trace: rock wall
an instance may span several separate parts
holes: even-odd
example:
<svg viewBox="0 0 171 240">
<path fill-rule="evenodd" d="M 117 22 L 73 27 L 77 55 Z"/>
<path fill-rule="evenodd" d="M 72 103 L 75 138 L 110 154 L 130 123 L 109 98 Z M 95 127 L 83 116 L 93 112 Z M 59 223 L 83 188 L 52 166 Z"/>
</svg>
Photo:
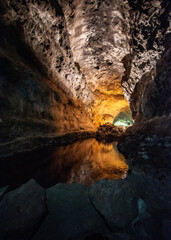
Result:
<svg viewBox="0 0 171 240">
<path fill-rule="evenodd" d="M 123 85 L 133 87 L 126 87 L 125 94 L 129 93 L 129 89 L 132 92 L 129 99 L 133 119 L 134 117 L 135 122 L 133 126 L 130 130 L 133 132 L 137 132 L 165 135 L 171 135 L 170 128 L 171 119 L 170 118 L 170 93 L 171 89 L 170 87 L 171 81 L 170 62 L 171 54 L 170 56 L 171 38 L 171 21 L 170 17 L 171 5 L 168 1 L 156 1 L 151 4 L 149 1 L 141 1 L 140 3 L 135 5 L 135 9 L 134 16 L 137 21 L 135 21 L 133 35 L 133 58 L 129 78 Z"/>
<path fill-rule="evenodd" d="M 162 0 L 154 1 L 143 0 L 141 1 L 134 0 L 129 2 L 130 6 L 130 19 L 132 42 L 132 50 L 131 55 L 127 57 L 124 61 L 127 71 L 127 77 L 124 78 L 122 85 L 127 99 L 131 100 L 131 96 L 138 81 L 147 74 L 151 73 L 151 80 L 154 80 L 157 60 L 161 57 L 162 54 L 165 49 L 164 46 L 165 38 L 169 24 L 169 17 L 168 19 L 169 11 L 169 1 Z"/>
<path fill-rule="evenodd" d="M 1 142 L 12 140 L 19 136 L 34 136 L 48 134 L 63 134 L 71 131 L 96 130 L 81 101 L 68 90 L 70 88 L 65 87 L 60 80 L 60 76 L 54 75 L 61 71 L 65 75 L 65 67 L 69 73 L 72 68 L 69 64 L 74 64 L 71 58 L 71 54 L 66 37 L 67 35 L 66 31 L 59 33 L 64 27 L 60 23 L 65 18 L 61 15 L 60 8 L 54 7 L 54 11 L 50 9 L 56 18 L 54 25 L 56 30 L 54 32 L 52 25 L 48 25 L 48 23 L 52 24 L 52 19 L 48 20 L 48 5 L 42 4 L 39 9 L 39 3 L 23 2 L 10 1 L 1 3 L 1 24 L 0 28 L 1 32 L 0 62 L 1 66 L 0 105 L 0 118 Z M 62 39 L 62 47 L 58 46 L 60 41 L 54 40 L 58 33 Z M 65 85 L 69 84 L 65 77 Z M 45 8 L 43 16 L 41 9 Z M 64 60 L 64 65 L 58 59 Z M 63 54 L 67 55 L 65 61 Z M 78 70 L 75 70 L 75 77 Z M 62 69 L 58 70 L 59 65 Z M 55 9 L 59 11 L 56 14 Z M 47 28 L 45 23 L 43 21 L 47 22 Z M 52 31 L 48 33 L 48 29 Z M 56 65 L 53 64 L 56 60 Z M 76 79 L 75 84 L 78 84 Z M 47 33 L 47 39 L 45 36 Z"/>
<path fill-rule="evenodd" d="M 125 109 L 129 109 L 129 105 L 125 98 L 130 101 L 133 114 L 138 110 L 139 98 L 135 98 L 133 94 L 138 82 L 148 76 L 147 82 L 152 82 L 156 74 L 156 62 L 161 56 L 164 49 L 164 40 L 168 27 L 169 1 L 164 0 L 152 1 L 107 0 L 103 1 L 97 0 L 76 0 L 70 1 L 66 0 L 28 1 L 6 0 L 0 3 L 1 21 L 1 45 L 0 49 L 1 61 L 1 83 L 0 87 L 1 107 L 0 116 L 2 129 L 8 129 L 15 136 L 32 133 L 60 133 L 92 129 L 106 122 L 113 122 L 114 117 Z"/>
<path fill-rule="evenodd" d="M 156 77 L 153 82 L 149 81 L 149 76 L 147 75 L 142 79 L 140 80 L 136 87 L 132 97 L 132 105 L 136 111 L 134 112 L 135 116 L 135 123 L 130 131 L 136 132 L 137 131 L 156 134 L 165 135 L 171 135 L 171 99 L 170 95 L 171 89 L 171 48 L 169 48 L 165 55 L 161 59 L 157 64 L 157 73 Z M 140 89 L 143 94 L 139 95 Z M 144 81 L 142 84 L 143 79 Z"/>
</svg>

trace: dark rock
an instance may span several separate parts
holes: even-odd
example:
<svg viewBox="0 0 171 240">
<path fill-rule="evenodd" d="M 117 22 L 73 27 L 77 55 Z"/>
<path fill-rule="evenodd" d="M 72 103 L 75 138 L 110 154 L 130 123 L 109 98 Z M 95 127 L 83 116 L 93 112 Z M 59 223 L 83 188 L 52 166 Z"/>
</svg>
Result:
<svg viewBox="0 0 171 240">
<path fill-rule="evenodd" d="M 108 231 L 103 220 L 94 208 L 89 200 L 88 195 L 88 188 L 82 185 L 78 184 L 67 185 L 63 184 L 57 184 L 46 191 L 48 211 L 49 213 L 46 217 L 43 223 L 33 238 L 35 240 L 52 240 L 56 239 L 60 240 L 67 239 L 82 239 L 81 236 L 85 236 L 90 233 L 104 233 Z"/>
<path fill-rule="evenodd" d="M 46 212 L 45 199 L 45 193 L 44 189 L 37 184 L 34 179 L 30 181 L 13 191 L 6 194 L 0 203 L 0 214 L 1 218 L 0 231 L 0 238 L 3 240 L 9 239 L 10 240 L 25 240 L 30 239 L 36 229 L 42 220 Z"/>
<path fill-rule="evenodd" d="M 99 127 L 96 134 L 96 139 L 99 140 L 105 140 L 111 142 L 109 141 L 113 141 L 117 139 L 121 136 L 123 135 L 123 134 L 126 130 L 126 128 L 124 127 L 115 126 L 113 123 L 108 123 L 104 124 L 100 126 Z"/>
<path fill-rule="evenodd" d="M 143 174 L 133 173 L 123 180 L 110 181 L 108 180 L 101 180 L 93 184 L 90 189 L 89 194 L 90 199 L 95 207 L 104 218 L 108 226 L 115 232 L 116 228 L 133 227 L 137 222 L 141 222 L 145 219 L 148 219 L 151 215 L 160 213 L 165 210 L 165 190 L 159 181 L 151 177 L 149 177 Z"/>
<path fill-rule="evenodd" d="M 171 160 L 171 154 L 170 150 L 171 142 L 171 137 L 167 136 L 163 137 L 155 135 L 150 135 L 152 136 L 140 134 L 135 134 L 133 135 L 129 135 L 123 138 L 121 143 L 120 141 L 117 146 L 119 150 L 119 151 L 123 153 L 127 160 L 125 161 L 129 164 L 129 168 L 135 171 L 145 172 L 144 173 L 155 177 L 161 180 L 168 176 L 169 175 L 171 163 L 170 158 Z"/>
<path fill-rule="evenodd" d="M 163 240 L 170 240 L 171 234 L 171 215 L 170 218 L 163 218 L 162 221 L 162 230 Z"/>
<path fill-rule="evenodd" d="M 135 120 L 135 124 L 130 129 L 132 133 L 139 133 L 157 134 L 163 136 L 171 136 L 171 109 L 170 105 L 171 99 L 170 100 L 171 84 L 171 50 L 170 47 L 165 54 L 156 64 L 156 70 L 157 72 L 155 78 L 153 73 L 149 73 L 144 75 L 142 79 L 138 82 L 135 88 L 134 92 L 131 97 L 131 109 Z"/>
<path fill-rule="evenodd" d="M 8 186 L 4 186 L 6 187 L 0 188 L 0 201 L 2 199 L 4 195 L 7 191 L 9 187 Z"/>
<path fill-rule="evenodd" d="M 125 180 L 121 180 L 113 181 L 103 180 L 99 181 L 92 185 L 90 189 L 89 195 L 90 199 L 95 207 L 105 219 L 106 222 L 109 227 L 114 230 L 117 227 L 122 228 L 130 224 L 137 216 L 138 215 L 137 198 L 135 190 L 131 187 L 130 183 L 126 178 Z"/>
</svg>

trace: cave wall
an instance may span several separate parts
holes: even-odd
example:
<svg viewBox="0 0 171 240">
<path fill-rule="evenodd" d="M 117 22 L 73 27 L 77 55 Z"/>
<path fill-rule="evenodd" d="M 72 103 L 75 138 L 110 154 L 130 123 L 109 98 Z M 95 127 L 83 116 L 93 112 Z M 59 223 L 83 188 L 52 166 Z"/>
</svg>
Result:
<svg viewBox="0 0 171 240">
<path fill-rule="evenodd" d="M 158 46 L 158 56 L 148 63 L 150 63 L 148 71 L 145 71 L 143 68 L 144 73 L 136 84 L 133 92 L 130 97 L 130 105 L 133 117 L 135 122 L 131 130 L 133 132 L 149 133 L 154 134 L 167 135 L 171 135 L 171 115 L 170 117 L 171 109 L 170 105 L 171 79 L 171 67 L 170 63 L 171 59 L 171 18 L 170 14 L 171 10 L 171 3 L 166 1 L 161 1 L 162 10 L 162 14 L 158 18 L 158 26 L 156 23 L 156 28 L 153 28 L 155 33 L 149 36 L 149 41 L 153 50 Z"/>
<path fill-rule="evenodd" d="M 131 102 L 131 97 L 137 83 L 143 78 L 147 75 L 150 75 L 151 81 L 153 81 L 156 75 L 156 62 L 160 59 L 163 54 L 165 50 L 165 39 L 169 26 L 169 15 L 170 5 L 169 1 L 165 0 L 151 0 L 153 1 L 145 0 L 129 0 L 130 10 L 130 14 L 131 18 L 129 20 L 131 28 L 131 36 L 132 44 L 131 42 L 132 50 L 130 56 L 124 59 L 124 63 L 127 71 L 125 77 L 123 78 L 122 85 L 126 98 Z"/>
<path fill-rule="evenodd" d="M 47 33 L 48 36 L 46 40 L 45 34 L 52 26 L 46 26 L 38 17 L 34 16 L 34 10 L 28 11 L 27 6 L 32 7 L 39 10 L 39 6 L 38 2 L 34 3 L 21 1 L 21 2 L 10 1 L 6 2 L 4 1 L 1 5 L 1 24 L 0 29 L 1 33 L 0 46 L 0 64 L 1 73 L 0 77 L 1 81 L 0 88 L 0 118 L 1 142 L 11 140 L 19 136 L 35 136 L 47 134 L 63 134 L 72 131 L 83 131 L 96 130 L 82 103 L 74 94 L 75 93 L 70 91 L 71 86 L 65 87 L 61 81 L 59 76 L 53 76 L 52 66 L 57 72 L 61 70 L 64 75 L 67 68 L 67 73 L 71 71 L 73 66 L 67 65 L 73 63 L 69 47 L 65 41 L 66 33 L 60 35 L 64 46 L 64 51 L 58 46 L 59 42 L 52 40 L 56 34 L 52 27 L 52 39 L 50 39 L 50 34 Z M 61 31 L 60 21 L 57 19 L 57 26 L 54 24 L 58 31 Z M 48 10 L 48 3 L 44 4 L 42 5 Z M 50 52 L 47 43 L 48 41 L 52 49 Z M 69 81 L 65 78 L 64 84 L 67 85 Z M 76 77 L 78 71 L 75 67 L 76 71 L 73 75 Z M 67 55 L 66 60 L 63 58 L 63 53 Z M 54 53 L 56 65 L 53 65 Z M 64 64 L 60 63 L 61 59 L 64 60 Z M 54 16 L 59 15 L 55 11 Z M 52 60 L 49 65 L 48 60 Z M 43 16 L 46 22 L 46 16 Z M 77 77 L 75 82 L 77 85 Z M 53 57 L 50 59 L 50 54 Z M 58 44 L 55 46 L 52 44 Z"/>
<path fill-rule="evenodd" d="M 20 136 L 29 137 L 39 136 L 47 134 L 55 135 L 56 134 L 61 134 L 72 131 L 94 130 L 94 127 L 82 104 L 74 102 L 67 94 L 58 87 L 50 82 L 44 75 L 44 77 L 30 69 L 20 62 L 16 62 L 16 57 L 14 63 L 11 59 L 1 55 L 0 60 L 0 64 L 2 68 L 1 77 L 0 100 L 0 112 L 1 120 L 0 124 L 1 136 L 1 142 L 8 141 Z"/>
<path fill-rule="evenodd" d="M 121 86 L 121 80 L 125 70 L 123 65 L 122 60 L 130 51 L 130 44 L 129 7 L 128 2 L 112 1 L 48 1 L 44 2 L 40 1 L 24 1 L 6 0 L 3 4 L 5 11 L 3 18 L 5 24 L 16 25 L 20 27 L 20 31 L 23 35 L 25 44 L 29 46 L 32 51 L 43 67 L 49 79 L 60 86 L 71 98 L 80 100 L 84 105 L 95 125 L 97 126 L 108 121 L 113 121 L 114 116 L 118 114 L 123 107 L 129 106 L 124 96 Z"/>
<path fill-rule="evenodd" d="M 62 133 L 72 131 L 95 130 L 95 126 L 108 122 L 113 122 L 114 117 L 125 109 L 129 109 L 129 105 L 126 99 L 130 102 L 132 112 L 134 119 L 139 119 L 137 113 L 148 111 L 146 107 L 140 107 L 146 86 L 154 81 L 156 74 L 156 63 L 161 57 L 165 49 L 164 45 L 165 37 L 168 27 L 169 1 L 163 0 L 158 1 L 116 0 L 109 1 L 91 0 L 60 0 L 56 1 L 52 0 L 43 1 L 35 0 L 6 0 L 0 2 L 1 34 L 0 57 L 1 69 L 1 83 L 0 88 L 1 106 L 0 111 L 1 129 L 8 129 L 14 135 L 45 133 Z M 138 88 L 140 94 L 135 94 Z"/>
<path fill-rule="evenodd" d="M 162 58 L 157 62 L 157 73 L 154 81 L 149 81 L 149 76 L 147 75 L 142 78 L 136 86 L 135 90 L 132 96 L 132 104 L 136 110 L 134 113 L 135 115 L 135 123 L 131 129 L 130 128 L 131 132 L 136 133 L 136 132 L 145 133 L 157 134 L 166 136 L 171 135 L 171 94 L 170 96 L 171 90 L 171 48 L 169 48 Z M 140 91 L 142 91 L 143 95 L 139 95 Z"/>
</svg>

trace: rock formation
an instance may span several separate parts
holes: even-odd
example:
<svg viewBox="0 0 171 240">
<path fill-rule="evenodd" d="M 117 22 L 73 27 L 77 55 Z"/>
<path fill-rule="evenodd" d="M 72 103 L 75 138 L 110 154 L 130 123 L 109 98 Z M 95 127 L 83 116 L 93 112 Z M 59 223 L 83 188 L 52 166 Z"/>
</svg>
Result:
<svg viewBox="0 0 171 240">
<path fill-rule="evenodd" d="M 113 181 L 101 180 L 88 187 L 78 184 L 58 184 L 44 191 L 33 179 L 12 192 L 7 187 L 0 189 L 0 237 L 4 240 L 12 239 L 33 240 L 65 239 L 76 240 L 106 239 L 133 240 L 141 239 L 170 240 L 171 218 L 171 174 L 170 170 L 171 122 L 171 25 L 170 14 L 171 4 L 170 0 L 48 0 L 2 0 L 0 6 L 0 157 L 41 146 L 77 141 L 83 133 L 85 137 L 95 136 L 98 127 L 97 137 L 111 139 L 111 134 L 120 136 L 124 131 L 120 128 L 113 125 L 119 119 L 135 123 L 127 131 L 119 145 L 119 149 L 123 152 L 129 165 L 128 175 L 125 179 Z M 78 176 L 74 172 L 71 181 L 78 180 Z M 103 161 L 99 161 L 97 165 L 103 165 Z M 111 150 L 106 147 L 105 151 L 109 150 L 109 159 Z M 89 150 L 91 157 L 92 150 L 90 146 Z M 48 207 L 48 215 L 44 215 Z M 72 155 L 72 151 L 67 153 Z M 126 166 L 121 170 L 126 170 Z"/>
<path fill-rule="evenodd" d="M 168 21 L 169 7 L 169 1 L 164 0 L 152 1 L 120 1 L 78 0 L 70 1 L 55 1 L 51 0 L 45 1 L 34 0 L 24 1 L 6 0 L 0 3 L 1 19 L 1 43 L 0 52 L 1 76 L 0 96 L 1 100 L 0 117 L 1 141 L 11 140 L 19 136 L 33 136 L 51 134 L 62 134 L 72 131 L 82 131 L 95 130 L 95 126 L 109 122 L 113 122 L 114 117 L 126 108 L 128 109 L 129 105 L 125 98 L 131 102 L 131 107 L 134 117 L 137 110 L 136 104 L 140 101 L 134 95 L 134 89 L 138 89 L 137 82 L 152 82 L 156 74 L 156 63 L 164 51 L 165 36 L 169 35 L 169 25 Z"/>
<path fill-rule="evenodd" d="M 0 235 L 1 239 L 17 240 L 30 239 L 41 222 L 47 211 L 46 208 L 45 197 L 45 193 L 44 188 L 40 187 L 33 179 L 14 191 L 10 192 L 5 195 L 0 203 L 0 214 L 1 218 L 0 231 Z"/>
</svg>

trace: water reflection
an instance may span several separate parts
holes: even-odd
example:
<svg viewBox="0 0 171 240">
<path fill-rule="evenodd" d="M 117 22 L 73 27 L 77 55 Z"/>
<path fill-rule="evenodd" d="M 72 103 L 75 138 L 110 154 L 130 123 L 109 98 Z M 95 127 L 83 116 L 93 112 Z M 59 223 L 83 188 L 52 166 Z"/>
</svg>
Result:
<svg viewBox="0 0 171 240">
<path fill-rule="evenodd" d="M 110 179 L 117 179 L 124 178 L 126 174 L 128 166 L 125 162 L 124 156 L 118 152 L 116 147 L 116 143 L 104 144 L 99 142 L 94 139 L 89 139 L 82 141 L 78 142 L 65 146 L 51 147 L 47 148 L 24 154 L 20 154 L 10 158 L 6 159 L 1 159 L 0 164 L 2 167 L 0 170 L 0 182 L 1 186 L 7 185 L 11 185 L 12 189 L 22 184 L 32 178 L 36 179 L 44 188 L 49 187 L 59 182 L 65 183 L 69 183 L 78 182 L 83 184 L 88 185 L 92 183 L 96 180 L 105 178 Z"/>
</svg>

